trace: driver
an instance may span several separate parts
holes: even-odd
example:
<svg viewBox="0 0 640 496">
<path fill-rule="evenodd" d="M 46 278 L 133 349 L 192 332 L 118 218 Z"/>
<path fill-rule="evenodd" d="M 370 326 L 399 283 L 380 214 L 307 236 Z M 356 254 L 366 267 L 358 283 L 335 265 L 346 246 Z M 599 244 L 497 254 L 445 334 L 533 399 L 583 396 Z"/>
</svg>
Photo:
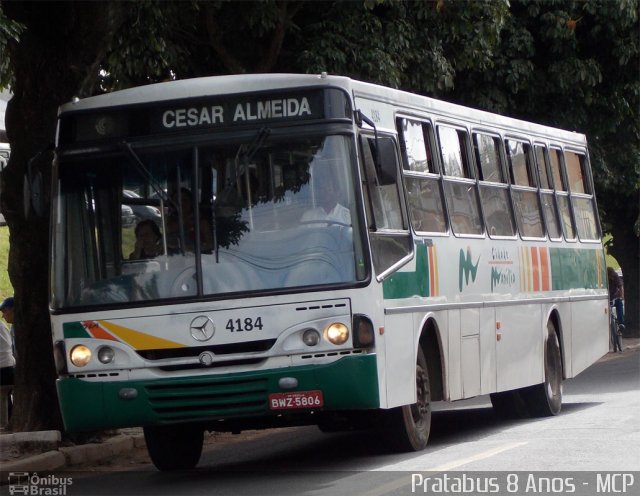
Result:
<svg viewBox="0 0 640 496">
<path fill-rule="evenodd" d="M 308 210 L 301 216 L 301 222 L 321 222 L 323 221 L 336 222 L 347 225 L 351 225 L 351 216 L 348 208 L 339 203 L 339 188 L 326 180 L 319 180 L 320 185 L 316 187 L 316 207 Z"/>
</svg>

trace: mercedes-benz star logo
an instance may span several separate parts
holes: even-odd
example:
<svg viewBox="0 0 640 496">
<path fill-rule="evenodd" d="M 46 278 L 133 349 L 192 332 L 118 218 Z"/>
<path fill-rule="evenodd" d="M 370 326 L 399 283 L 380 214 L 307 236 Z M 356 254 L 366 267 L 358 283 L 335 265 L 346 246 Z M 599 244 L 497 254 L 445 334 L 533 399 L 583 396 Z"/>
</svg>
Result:
<svg viewBox="0 0 640 496">
<path fill-rule="evenodd" d="M 209 317 L 205 316 L 198 316 L 191 321 L 190 328 L 190 332 L 192 337 L 196 340 L 202 342 L 210 340 L 213 336 L 215 332 L 215 326 L 213 322 Z"/>
</svg>

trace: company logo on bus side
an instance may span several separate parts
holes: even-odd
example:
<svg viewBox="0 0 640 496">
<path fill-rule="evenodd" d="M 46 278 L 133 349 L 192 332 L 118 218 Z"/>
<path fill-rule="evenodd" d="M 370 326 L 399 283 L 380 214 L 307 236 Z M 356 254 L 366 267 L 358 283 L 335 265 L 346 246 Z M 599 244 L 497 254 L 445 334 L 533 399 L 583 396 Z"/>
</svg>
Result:
<svg viewBox="0 0 640 496">
<path fill-rule="evenodd" d="M 237 103 L 233 109 L 221 105 L 171 109 L 165 111 L 162 115 L 162 126 L 166 129 L 183 128 L 222 124 L 226 123 L 225 117 L 233 123 L 262 120 L 266 120 L 303 117 L 312 115 L 311 107 L 307 98 L 289 98 Z"/>
</svg>

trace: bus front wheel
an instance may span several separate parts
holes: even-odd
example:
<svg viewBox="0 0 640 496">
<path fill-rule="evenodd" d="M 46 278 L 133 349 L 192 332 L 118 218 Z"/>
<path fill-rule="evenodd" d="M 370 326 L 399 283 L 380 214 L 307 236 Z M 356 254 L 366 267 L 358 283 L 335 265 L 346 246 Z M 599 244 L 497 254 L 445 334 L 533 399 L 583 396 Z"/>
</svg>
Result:
<svg viewBox="0 0 640 496">
<path fill-rule="evenodd" d="M 431 421 L 431 394 L 427 363 L 423 351 L 419 347 L 416 365 L 416 387 L 417 399 L 416 403 L 392 409 L 384 413 L 385 417 L 383 424 L 383 434 L 389 446 L 395 451 L 419 451 L 426 447 L 430 433 Z"/>
<path fill-rule="evenodd" d="M 144 427 L 144 436 L 149 456 L 157 469 L 161 471 L 186 470 L 194 468 L 197 464 L 201 456 L 204 434 L 202 429 L 196 427 L 183 425 L 172 425 L 170 426 L 152 426 Z"/>
</svg>

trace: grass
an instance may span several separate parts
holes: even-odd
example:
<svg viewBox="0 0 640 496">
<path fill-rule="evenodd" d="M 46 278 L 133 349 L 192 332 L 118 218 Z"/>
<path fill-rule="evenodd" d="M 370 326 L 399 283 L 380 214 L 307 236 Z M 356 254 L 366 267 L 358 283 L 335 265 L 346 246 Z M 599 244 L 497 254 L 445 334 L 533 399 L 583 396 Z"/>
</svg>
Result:
<svg viewBox="0 0 640 496">
<path fill-rule="evenodd" d="M 8 226 L 0 226 L 0 301 L 9 296 L 12 296 L 14 292 L 11 284 L 9 280 L 8 269 L 9 239 L 9 233 Z"/>
</svg>

